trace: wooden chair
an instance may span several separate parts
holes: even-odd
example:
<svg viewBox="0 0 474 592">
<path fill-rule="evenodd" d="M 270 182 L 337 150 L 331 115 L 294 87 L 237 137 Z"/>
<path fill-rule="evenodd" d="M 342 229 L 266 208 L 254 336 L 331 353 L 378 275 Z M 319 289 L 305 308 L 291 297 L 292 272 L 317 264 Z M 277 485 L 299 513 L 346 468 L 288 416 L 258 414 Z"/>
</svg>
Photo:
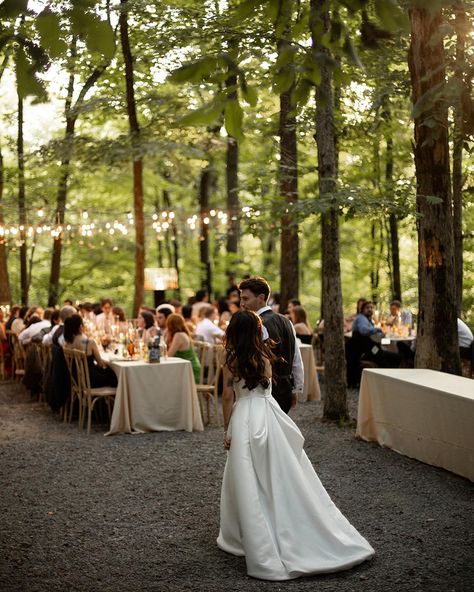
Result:
<svg viewBox="0 0 474 592">
<path fill-rule="evenodd" d="M 106 401 L 110 419 L 111 413 L 110 403 L 114 400 L 116 393 L 116 388 L 108 387 L 92 388 L 90 382 L 89 369 L 85 352 L 75 349 L 73 351 L 76 368 L 78 385 L 79 385 L 79 401 L 81 409 L 80 414 L 81 419 L 80 426 L 82 429 L 87 409 L 87 433 L 89 436 L 91 426 L 92 412 L 97 401 L 103 399 Z"/>
<path fill-rule="evenodd" d="M 78 403 L 78 427 L 82 427 L 82 411 L 83 411 L 81 403 L 81 388 L 79 382 L 78 373 L 75 361 L 74 350 L 70 348 L 63 348 L 63 351 L 70 379 L 71 388 L 69 397 L 64 409 L 64 421 L 71 423 L 75 400 L 77 399 Z"/>
<path fill-rule="evenodd" d="M 202 349 L 207 354 L 203 354 L 203 359 L 209 363 L 209 347 L 212 352 L 212 359 L 208 369 L 207 374 L 203 369 L 204 365 L 201 363 L 201 369 L 202 383 L 200 377 L 200 383 L 196 385 L 198 395 L 200 402 L 203 420 L 207 419 L 207 425 L 211 420 L 211 412 L 210 407 L 212 401 L 214 419 L 217 426 L 221 425 L 219 409 L 218 393 L 219 385 L 219 381 L 221 374 L 224 361 L 224 347 L 219 345 L 213 346 L 207 344 L 203 344 L 208 346 Z M 204 406 L 206 412 L 204 414 Z"/>
<path fill-rule="evenodd" d="M 2 345 L 2 343 L 0 343 L 0 380 L 5 380 L 6 376 L 5 375 L 5 354 Z"/>
<path fill-rule="evenodd" d="M 17 334 L 10 330 L 6 332 L 9 340 L 10 348 L 12 352 L 12 376 L 18 380 L 22 379 L 25 373 L 25 351 L 19 341 Z"/>
</svg>

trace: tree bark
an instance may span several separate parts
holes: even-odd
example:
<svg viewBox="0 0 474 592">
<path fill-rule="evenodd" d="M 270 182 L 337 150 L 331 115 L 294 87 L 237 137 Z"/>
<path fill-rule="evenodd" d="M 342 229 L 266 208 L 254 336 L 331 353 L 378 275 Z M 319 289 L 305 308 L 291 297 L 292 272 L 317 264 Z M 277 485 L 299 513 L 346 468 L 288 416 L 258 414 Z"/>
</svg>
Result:
<svg viewBox="0 0 474 592">
<path fill-rule="evenodd" d="M 212 175 L 211 166 L 209 165 L 202 170 L 200 179 L 199 198 L 199 203 L 201 216 L 200 237 L 200 251 L 201 273 L 201 284 L 208 292 L 210 296 L 212 293 L 212 271 L 210 259 L 209 231 L 208 224 L 204 224 L 204 218 L 209 216 L 209 198 L 212 181 Z"/>
<path fill-rule="evenodd" d="M 325 370 L 326 392 L 323 415 L 326 420 L 343 420 L 348 417 L 347 404 L 346 366 L 344 346 L 342 296 L 339 239 L 339 218 L 337 206 L 321 214 L 322 248 L 322 264 L 323 272 L 322 281 L 325 352 Z M 321 83 L 316 92 L 316 131 L 315 136 L 318 155 L 319 188 L 320 196 L 328 196 L 335 192 L 337 173 L 336 142 L 334 120 L 334 99 L 332 73 L 329 68 L 321 66 Z M 310 0 L 310 22 L 313 50 L 330 54 L 326 47 L 321 47 L 316 36 L 317 27 L 322 25 L 324 32 L 329 30 L 329 17 L 325 0 Z"/>
<path fill-rule="evenodd" d="M 229 219 L 226 249 L 229 257 L 228 265 L 229 267 L 228 272 L 231 272 L 233 265 L 237 262 L 238 256 L 240 233 L 240 228 L 239 217 L 240 213 L 239 200 L 238 175 L 239 157 L 239 145 L 236 138 L 229 136 L 227 139 L 226 164 L 227 207 Z M 228 97 L 233 100 L 237 99 L 237 76 L 233 72 L 226 80 L 226 85 L 228 92 Z M 235 49 L 236 42 L 231 40 L 230 45 L 230 49 Z"/>
<path fill-rule="evenodd" d="M 453 230 L 449 158 L 447 106 L 436 95 L 427 107 L 415 116 L 415 140 L 414 151 L 417 185 L 418 239 L 419 317 L 415 366 L 459 374 L 460 362 L 457 332 L 456 296 L 452 270 L 454 265 Z M 411 40 L 408 59 L 412 88 L 412 98 L 414 105 L 436 87 L 443 84 L 445 79 L 443 39 L 440 34 L 440 28 L 443 24 L 441 11 L 414 8 L 409 11 L 411 27 Z M 440 199 L 439 203 L 429 203 L 432 196 Z"/>
<path fill-rule="evenodd" d="M 8 270 L 6 246 L 4 236 L 0 236 L 0 304 L 12 304 L 11 294 Z M 3 156 L 0 145 L 0 226 L 4 225 L 3 206 L 2 197 L 3 199 L 4 177 Z"/>
<path fill-rule="evenodd" d="M 463 294 L 463 245 L 462 222 L 462 212 L 463 202 L 462 198 L 463 176 L 462 170 L 463 164 L 463 145 L 465 137 L 463 127 L 464 116 L 461 91 L 459 95 L 454 108 L 453 151 L 453 226 L 454 248 L 454 268 L 456 291 L 456 301 L 457 315 L 461 317 Z M 457 2 L 454 6 L 455 13 L 456 43 L 455 74 L 461 90 L 464 86 L 463 71 L 465 59 L 465 50 L 466 32 L 468 24 L 464 7 L 462 2 Z"/>
<path fill-rule="evenodd" d="M 280 94 L 279 136 L 280 140 L 279 181 L 279 194 L 286 203 L 281 218 L 280 259 L 280 312 L 286 312 L 288 300 L 299 296 L 299 250 L 298 227 L 292 209 L 293 204 L 298 200 L 297 136 L 297 124 L 291 100 L 294 83 L 288 90 Z M 277 40 L 277 51 L 279 55 L 289 48 L 290 25 L 292 16 L 293 1 L 280 1 L 279 13 L 277 20 L 277 29 L 281 20 L 287 24 L 282 36 Z"/>
<path fill-rule="evenodd" d="M 18 202 L 20 229 L 19 238 L 21 242 L 20 249 L 20 279 L 21 301 L 22 305 L 28 305 L 28 294 L 29 290 L 28 279 L 27 249 L 26 232 L 26 207 L 25 184 L 24 155 L 23 128 L 23 100 L 18 94 L 18 124 L 17 147 L 18 175 Z"/>
<path fill-rule="evenodd" d="M 12 304 L 8 267 L 6 244 L 4 236 L 0 236 L 0 304 Z M 3 155 L 0 144 L 0 226 L 4 226 L 3 205 L 4 173 Z M 6 68 L 11 54 L 11 49 L 7 49 L 7 50 L 0 67 L 0 81 Z"/>
<path fill-rule="evenodd" d="M 127 107 L 133 155 L 133 186 L 135 233 L 135 275 L 134 288 L 133 315 L 137 317 L 139 308 L 143 302 L 144 298 L 145 239 L 143 200 L 143 161 L 140 148 L 140 129 L 137 116 L 134 89 L 133 58 L 130 45 L 128 21 L 128 0 L 121 0 L 120 22 L 121 44 L 124 59 Z"/>
<path fill-rule="evenodd" d="M 391 265 L 392 289 L 392 299 L 401 301 L 402 297 L 400 269 L 399 241 L 398 236 L 398 223 L 396 214 L 392 212 L 389 215 L 389 236 Z M 393 172 L 394 168 L 393 147 L 393 139 L 390 134 L 386 140 L 386 159 L 385 176 L 386 196 L 393 202 Z M 388 117 L 391 116 L 387 109 Z"/>
</svg>

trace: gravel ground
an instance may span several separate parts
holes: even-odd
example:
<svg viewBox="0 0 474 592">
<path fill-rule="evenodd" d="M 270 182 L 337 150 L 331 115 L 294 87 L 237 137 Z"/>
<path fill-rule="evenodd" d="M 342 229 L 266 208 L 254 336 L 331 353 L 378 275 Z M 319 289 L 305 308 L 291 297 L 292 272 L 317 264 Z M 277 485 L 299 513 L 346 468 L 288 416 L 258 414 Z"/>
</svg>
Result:
<svg viewBox="0 0 474 592">
<path fill-rule="evenodd" d="M 202 433 L 155 433 L 104 438 L 105 426 L 96 427 L 89 438 L 74 425 L 64 424 L 43 405 L 32 401 L 18 384 L 0 382 L 0 591 L 5 592 L 65 591 L 172 592 L 284 591 L 391 592 L 409 591 L 444 592 L 473 591 L 473 484 L 461 477 L 399 455 L 387 449 L 353 439 L 354 427 L 339 427 L 321 422 L 321 402 L 301 404 L 292 415 L 306 437 L 306 450 L 329 494 L 348 519 L 374 545 L 376 558 L 347 572 L 278 583 L 264 582 L 247 577 L 244 559 L 225 555 L 215 544 L 218 528 L 220 482 L 225 461 L 220 428 L 208 428 Z M 357 392 L 349 392 L 351 411 L 355 415 Z"/>
</svg>

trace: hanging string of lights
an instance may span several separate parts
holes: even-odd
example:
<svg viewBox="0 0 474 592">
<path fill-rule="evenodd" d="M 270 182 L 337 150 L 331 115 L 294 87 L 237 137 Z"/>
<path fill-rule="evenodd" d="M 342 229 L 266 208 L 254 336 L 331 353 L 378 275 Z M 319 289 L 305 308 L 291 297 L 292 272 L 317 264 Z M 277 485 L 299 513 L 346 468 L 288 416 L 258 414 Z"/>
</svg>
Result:
<svg viewBox="0 0 474 592">
<path fill-rule="evenodd" d="M 47 217 L 44 209 L 40 208 L 36 212 L 37 221 L 26 224 L 0 224 L 0 242 L 7 244 L 11 242 L 19 248 L 28 238 L 35 238 L 49 234 L 53 239 L 66 238 L 74 239 L 75 237 L 92 238 L 99 235 L 111 235 L 126 236 L 133 231 L 135 224 L 134 216 L 130 211 L 122 215 L 122 219 L 96 215 L 92 217 L 87 210 L 81 211 L 74 215 L 69 215 L 72 221 L 64 224 L 44 222 Z M 239 218 L 251 218 L 260 216 L 261 212 L 249 206 L 245 206 L 236 214 L 231 215 L 226 211 L 218 208 L 214 208 L 190 216 L 183 213 L 179 217 L 174 210 L 165 210 L 145 216 L 145 222 L 156 234 L 158 238 L 162 238 L 175 224 L 180 232 L 184 229 L 191 231 L 199 231 L 202 225 L 224 231 L 230 219 L 235 220 Z"/>
</svg>

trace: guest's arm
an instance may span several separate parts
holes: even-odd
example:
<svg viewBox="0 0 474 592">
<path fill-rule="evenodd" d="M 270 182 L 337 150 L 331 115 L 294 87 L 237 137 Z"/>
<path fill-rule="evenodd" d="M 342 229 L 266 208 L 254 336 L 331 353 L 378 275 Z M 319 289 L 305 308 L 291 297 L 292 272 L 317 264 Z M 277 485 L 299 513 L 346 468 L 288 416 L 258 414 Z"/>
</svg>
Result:
<svg viewBox="0 0 474 592">
<path fill-rule="evenodd" d="M 96 361 L 99 366 L 103 368 L 107 367 L 107 363 L 100 355 L 100 353 L 96 342 L 92 339 L 90 339 L 88 345 L 92 354 L 93 354 Z"/>
</svg>

